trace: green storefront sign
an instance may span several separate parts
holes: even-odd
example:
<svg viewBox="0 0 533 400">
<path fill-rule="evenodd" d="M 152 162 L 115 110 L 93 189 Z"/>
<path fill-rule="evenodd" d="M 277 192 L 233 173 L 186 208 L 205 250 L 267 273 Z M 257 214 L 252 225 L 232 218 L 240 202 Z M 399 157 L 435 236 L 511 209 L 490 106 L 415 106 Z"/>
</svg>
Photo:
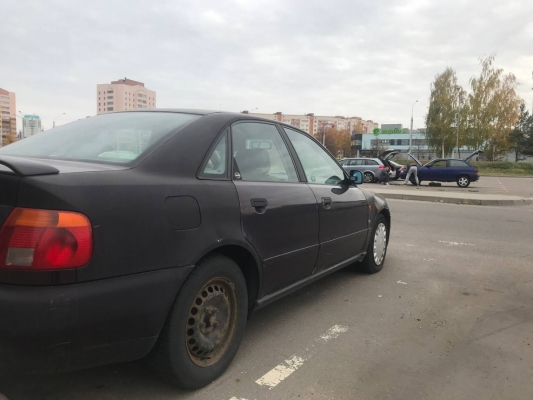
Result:
<svg viewBox="0 0 533 400">
<path fill-rule="evenodd" d="M 408 129 L 394 129 L 388 130 L 376 128 L 374 128 L 373 131 L 373 135 L 376 136 L 380 135 L 381 134 L 402 134 L 409 133 Z"/>
</svg>

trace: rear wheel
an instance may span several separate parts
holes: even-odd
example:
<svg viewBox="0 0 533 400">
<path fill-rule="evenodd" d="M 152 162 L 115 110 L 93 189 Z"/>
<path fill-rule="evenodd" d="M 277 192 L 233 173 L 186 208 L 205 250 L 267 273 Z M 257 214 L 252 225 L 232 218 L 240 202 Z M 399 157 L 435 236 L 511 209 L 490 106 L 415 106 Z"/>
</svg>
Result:
<svg viewBox="0 0 533 400">
<path fill-rule="evenodd" d="M 456 181 L 458 186 L 462 188 L 465 188 L 469 186 L 470 184 L 470 179 L 467 175 L 458 176 Z"/>
<path fill-rule="evenodd" d="M 247 315 L 247 290 L 245 281 L 239 267 L 230 259 L 221 255 L 215 255 L 202 260 L 188 278 L 176 298 L 152 355 L 151 364 L 158 374 L 168 379 L 178 386 L 187 389 L 197 389 L 210 383 L 221 375 L 232 361 L 238 349 L 244 333 Z"/>
<path fill-rule="evenodd" d="M 370 183 L 374 181 L 374 176 L 373 174 L 369 172 L 365 172 L 363 175 L 364 179 L 364 183 Z"/>
<path fill-rule="evenodd" d="M 364 259 L 357 265 L 356 264 L 357 269 L 364 273 L 371 274 L 379 272 L 383 267 L 385 260 L 386 253 L 388 242 L 388 225 L 384 215 L 379 215 L 376 220 L 372 231 L 372 235 L 367 249 L 367 253 Z"/>
</svg>

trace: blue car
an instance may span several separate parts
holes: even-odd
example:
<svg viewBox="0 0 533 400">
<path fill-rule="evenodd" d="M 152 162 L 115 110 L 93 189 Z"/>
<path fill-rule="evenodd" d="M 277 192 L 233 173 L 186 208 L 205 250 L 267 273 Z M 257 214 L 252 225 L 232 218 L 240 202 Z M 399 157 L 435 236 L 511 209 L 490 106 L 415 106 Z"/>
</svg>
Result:
<svg viewBox="0 0 533 400">
<path fill-rule="evenodd" d="M 459 187 L 464 188 L 468 187 L 471 182 L 479 181 L 478 169 L 468 163 L 473 157 L 483 152 L 477 150 L 463 160 L 450 158 L 438 158 L 431 161 L 424 165 L 412 154 L 408 154 L 418 165 L 418 175 L 419 183 L 425 181 L 448 182 L 456 182 Z M 401 170 L 400 178 L 405 179 L 407 172 L 407 168 L 405 167 Z M 411 175 L 411 183 L 415 180 Z"/>
</svg>

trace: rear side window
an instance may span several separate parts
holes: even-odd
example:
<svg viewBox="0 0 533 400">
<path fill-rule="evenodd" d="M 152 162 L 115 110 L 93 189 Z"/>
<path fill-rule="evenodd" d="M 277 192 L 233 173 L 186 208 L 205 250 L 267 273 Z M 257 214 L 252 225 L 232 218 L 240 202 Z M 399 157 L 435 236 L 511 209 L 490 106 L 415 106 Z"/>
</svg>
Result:
<svg viewBox="0 0 533 400">
<path fill-rule="evenodd" d="M 204 168 L 200 176 L 201 178 L 212 179 L 219 179 L 227 177 L 227 136 L 225 133 L 218 141 L 215 147 L 212 151 Z"/>
<path fill-rule="evenodd" d="M 449 160 L 449 166 L 452 167 L 470 167 L 467 163 L 461 160 Z"/>
<path fill-rule="evenodd" d="M 351 160 L 349 165 L 363 165 L 364 160 Z"/>
<path fill-rule="evenodd" d="M 232 134 L 233 154 L 235 166 L 234 178 L 245 181 L 266 182 L 299 182 L 296 171 L 289 152 L 276 126 L 270 124 L 250 122 L 238 123 L 232 126 Z"/>
<path fill-rule="evenodd" d="M 106 114 L 84 119 L 57 127 L 22 140 L 0 149 L 0 155 L 36 158 L 96 162 L 114 164 L 126 164 L 130 163 L 157 146 L 169 135 L 200 116 L 189 114 L 155 112 L 125 112 L 127 113 Z"/>
<path fill-rule="evenodd" d="M 368 160 L 363 160 L 365 161 L 364 165 L 368 165 L 371 166 L 373 165 L 374 166 L 379 164 L 374 160 L 366 159 Z"/>
</svg>

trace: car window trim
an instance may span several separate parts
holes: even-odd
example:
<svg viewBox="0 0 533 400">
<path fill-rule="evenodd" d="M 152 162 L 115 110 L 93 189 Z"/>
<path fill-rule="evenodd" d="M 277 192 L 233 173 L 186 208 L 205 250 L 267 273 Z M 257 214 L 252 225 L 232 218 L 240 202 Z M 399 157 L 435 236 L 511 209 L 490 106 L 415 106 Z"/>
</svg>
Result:
<svg viewBox="0 0 533 400">
<path fill-rule="evenodd" d="M 229 132 L 230 146 L 231 163 L 231 169 L 230 180 L 234 181 L 235 180 L 245 182 L 252 182 L 284 184 L 293 184 L 300 183 L 300 181 L 296 182 L 270 181 L 244 181 L 241 179 L 234 179 L 234 173 L 237 172 L 240 174 L 240 172 L 237 165 L 236 165 L 233 153 L 233 137 L 232 128 L 236 125 L 242 123 L 259 123 L 274 126 L 280 135 L 287 148 L 289 154 L 293 163 L 293 167 L 296 172 L 297 178 L 300 179 L 298 171 L 297 166 L 285 139 L 284 135 L 279 132 L 280 130 L 275 122 L 271 122 L 255 119 L 245 119 L 241 120 L 233 121 L 228 128 Z M 283 162 L 283 158 L 281 161 Z"/>
<path fill-rule="evenodd" d="M 315 138 L 309 134 L 303 131 L 301 131 L 291 126 L 288 126 L 283 124 L 279 124 L 282 129 L 286 128 L 294 131 L 307 137 L 313 141 L 321 147 L 325 152 L 337 165 L 342 171 L 344 175 L 345 180 L 350 180 L 347 171 L 342 167 L 325 146 L 324 146 Z M 294 153 L 295 158 L 298 162 L 299 165 L 302 169 L 303 176 L 305 180 L 303 182 L 310 184 L 316 184 L 308 181 L 304 171 L 303 167 L 295 149 L 294 148 L 287 134 L 287 138 L 289 141 L 291 149 Z M 331 184 L 323 184 L 323 186 L 333 186 L 337 187 L 342 185 L 339 184 L 335 185 Z M 287 133 L 283 132 L 284 136 Z"/>
</svg>

